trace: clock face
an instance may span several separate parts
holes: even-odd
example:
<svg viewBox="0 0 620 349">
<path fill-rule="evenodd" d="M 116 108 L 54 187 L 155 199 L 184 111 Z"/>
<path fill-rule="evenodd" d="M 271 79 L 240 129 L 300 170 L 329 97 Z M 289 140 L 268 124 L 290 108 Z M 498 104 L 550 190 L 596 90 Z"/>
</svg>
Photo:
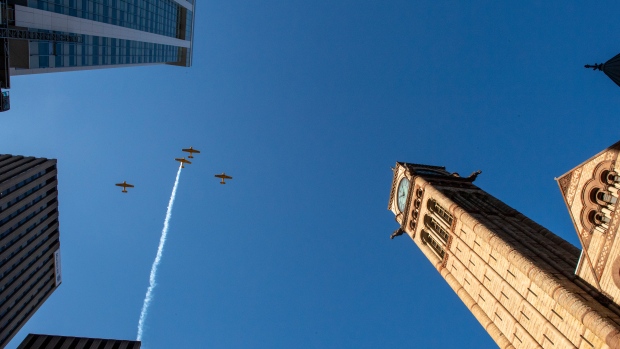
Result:
<svg viewBox="0 0 620 349">
<path fill-rule="evenodd" d="M 400 182 L 398 187 L 397 196 L 397 205 L 400 212 L 404 211 L 410 184 L 409 180 L 407 178 L 403 178 Z"/>
</svg>

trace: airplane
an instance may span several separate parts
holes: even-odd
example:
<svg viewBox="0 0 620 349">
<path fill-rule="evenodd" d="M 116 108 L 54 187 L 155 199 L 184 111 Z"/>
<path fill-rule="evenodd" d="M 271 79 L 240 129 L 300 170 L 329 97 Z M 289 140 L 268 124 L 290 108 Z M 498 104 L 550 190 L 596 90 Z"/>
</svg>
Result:
<svg viewBox="0 0 620 349">
<path fill-rule="evenodd" d="M 180 162 L 183 165 L 180 167 L 184 168 L 184 165 L 187 164 L 191 164 L 191 162 L 187 160 L 183 157 L 184 158 L 175 158 L 175 160 Z"/>
<path fill-rule="evenodd" d="M 188 152 L 191 154 L 187 157 L 190 158 L 194 158 L 193 155 L 193 153 L 200 153 L 200 151 L 195 149 L 192 149 L 194 148 L 190 146 L 189 148 L 182 149 L 183 152 Z"/>
<path fill-rule="evenodd" d="M 220 182 L 220 184 L 226 184 L 225 181 L 225 179 L 232 179 L 232 177 L 227 175 L 223 172 L 223 173 L 218 175 L 217 173 L 215 176 L 215 177 L 219 178 L 223 181 Z"/>
<path fill-rule="evenodd" d="M 122 193 L 127 193 L 126 187 L 127 188 L 132 188 L 135 186 L 131 184 L 129 184 L 125 181 L 122 183 L 114 184 L 117 186 L 123 187 Z"/>
</svg>

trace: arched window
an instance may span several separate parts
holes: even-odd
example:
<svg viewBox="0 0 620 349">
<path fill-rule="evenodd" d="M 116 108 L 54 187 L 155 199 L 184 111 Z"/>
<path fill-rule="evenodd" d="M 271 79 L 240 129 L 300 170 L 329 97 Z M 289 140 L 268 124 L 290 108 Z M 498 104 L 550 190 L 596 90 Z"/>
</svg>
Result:
<svg viewBox="0 0 620 349">
<path fill-rule="evenodd" d="M 611 194 L 611 193 L 604 191 L 598 191 L 596 195 L 597 199 L 598 199 L 605 202 L 610 204 L 614 204 L 617 202 L 617 198 L 612 195 Z"/>
<path fill-rule="evenodd" d="M 598 212 L 593 210 L 588 213 L 588 219 L 592 224 L 596 225 L 607 224 L 610 222 L 610 218 L 605 215 L 601 212 Z"/>
<path fill-rule="evenodd" d="M 595 203 L 597 203 L 597 197 L 600 190 L 601 189 L 594 187 L 590 192 L 590 200 Z"/>
<path fill-rule="evenodd" d="M 606 182 L 609 184 L 620 183 L 620 176 L 614 171 L 604 171 L 605 174 L 606 172 Z"/>
<path fill-rule="evenodd" d="M 596 225 L 595 216 L 597 212 L 593 210 L 592 209 L 589 213 L 588 211 L 588 215 L 587 217 L 589 222 Z"/>
<path fill-rule="evenodd" d="M 443 259 L 445 255 L 445 252 L 442 246 L 436 241 L 432 235 L 427 232 L 428 231 L 423 230 L 421 236 L 423 243 L 429 246 L 430 246 L 431 251 L 432 251 L 441 259 Z"/>
<path fill-rule="evenodd" d="M 597 225 L 602 224 L 607 224 L 610 222 L 610 218 L 603 214 L 599 212 L 595 214 L 595 223 L 596 221 Z"/>
<path fill-rule="evenodd" d="M 600 181 L 603 183 L 609 184 L 613 184 L 613 179 L 611 179 L 609 175 L 611 171 L 607 170 L 603 170 L 600 174 Z"/>
<path fill-rule="evenodd" d="M 434 213 L 441 219 L 450 226 L 452 225 L 453 218 L 451 214 L 434 200 L 435 199 L 432 199 L 428 201 L 428 207 L 430 211 Z"/>
<path fill-rule="evenodd" d="M 433 232 L 435 236 L 439 238 L 439 240 L 443 242 L 444 246 L 448 242 L 449 236 L 448 232 L 444 229 L 440 223 L 432 217 L 427 215 L 425 215 L 424 219 L 424 223 L 427 228 Z"/>
</svg>

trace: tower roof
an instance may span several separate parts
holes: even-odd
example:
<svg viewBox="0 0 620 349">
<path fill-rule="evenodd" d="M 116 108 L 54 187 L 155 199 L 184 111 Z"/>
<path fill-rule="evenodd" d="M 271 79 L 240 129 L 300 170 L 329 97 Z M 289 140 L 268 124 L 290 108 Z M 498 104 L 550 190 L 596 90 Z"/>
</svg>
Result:
<svg viewBox="0 0 620 349">
<path fill-rule="evenodd" d="M 620 54 L 617 55 L 610 59 L 605 63 L 590 65 L 587 64 L 583 67 L 587 68 L 591 68 L 594 70 L 598 70 L 602 71 L 615 83 L 620 87 Z"/>
</svg>

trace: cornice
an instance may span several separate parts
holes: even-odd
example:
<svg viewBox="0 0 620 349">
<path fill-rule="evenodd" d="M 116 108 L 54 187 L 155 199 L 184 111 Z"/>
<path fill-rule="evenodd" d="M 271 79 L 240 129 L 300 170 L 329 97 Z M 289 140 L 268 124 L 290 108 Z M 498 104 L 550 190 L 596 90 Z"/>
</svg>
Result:
<svg viewBox="0 0 620 349">
<path fill-rule="evenodd" d="M 397 162 L 395 167 L 392 169 L 393 173 L 393 177 L 389 200 L 388 205 L 388 210 L 391 210 L 391 207 L 394 197 L 395 190 L 397 178 L 398 176 L 398 165 L 401 163 Z"/>
</svg>

